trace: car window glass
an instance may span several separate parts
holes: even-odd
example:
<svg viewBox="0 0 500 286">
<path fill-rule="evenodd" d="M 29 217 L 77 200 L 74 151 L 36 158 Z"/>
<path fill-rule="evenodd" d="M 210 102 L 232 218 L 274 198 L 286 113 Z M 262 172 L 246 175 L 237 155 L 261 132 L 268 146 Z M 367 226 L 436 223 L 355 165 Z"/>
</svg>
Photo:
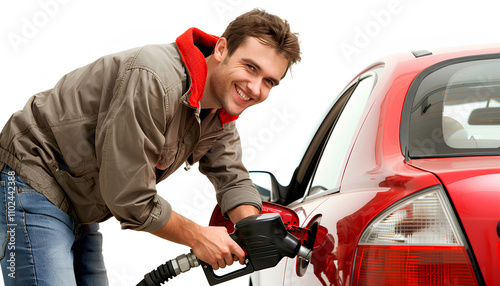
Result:
<svg viewBox="0 0 500 286">
<path fill-rule="evenodd" d="M 491 148 L 495 148 L 500 147 L 500 66 L 498 62 L 494 63 L 489 62 L 479 65 L 463 68 L 458 71 L 451 77 L 443 97 L 443 116 L 442 120 L 444 137 L 447 145 L 454 148 L 478 148 L 482 147 Z M 460 132 L 463 132 L 462 136 L 453 136 Z M 467 94 L 467 96 L 462 96 L 462 94 Z"/>
<path fill-rule="evenodd" d="M 446 66 L 431 73 L 422 80 L 416 93 L 411 112 L 410 126 L 409 155 L 415 158 L 422 156 L 427 157 L 434 157 L 454 155 L 474 155 L 487 152 L 498 152 L 500 145 L 500 60 L 495 59 L 462 62 Z"/>
<path fill-rule="evenodd" d="M 334 126 L 316 169 L 314 176 L 310 185 L 309 196 L 315 195 L 338 187 L 345 160 L 348 154 L 350 146 L 358 124 L 374 85 L 376 78 L 375 73 L 359 82 L 348 101 Z"/>
</svg>

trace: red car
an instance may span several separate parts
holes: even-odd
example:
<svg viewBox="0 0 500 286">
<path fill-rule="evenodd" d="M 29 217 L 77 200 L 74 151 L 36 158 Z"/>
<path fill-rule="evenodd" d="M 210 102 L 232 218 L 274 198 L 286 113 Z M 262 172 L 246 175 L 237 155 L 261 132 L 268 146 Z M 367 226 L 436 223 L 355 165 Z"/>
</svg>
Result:
<svg viewBox="0 0 500 286">
<path fill-rule="evenodd" d="M 251 286 L 298 285 L 500 285 L 500 48 L 481 48 L 476 50 L 421 51 L 388 57 L 372 65 L 355 77 L 342 92 L 320 126 L 288 186 L 280 186 L 272 174 L 261 172 L 252 173 L 264 199 L 289 208 L 299 216 L 299 225 L 310 230 L 305 245 L 314 250 L 310 262 L 299 259 L 283 259 L 278 266 L 251 275 Z"/>
</svg>

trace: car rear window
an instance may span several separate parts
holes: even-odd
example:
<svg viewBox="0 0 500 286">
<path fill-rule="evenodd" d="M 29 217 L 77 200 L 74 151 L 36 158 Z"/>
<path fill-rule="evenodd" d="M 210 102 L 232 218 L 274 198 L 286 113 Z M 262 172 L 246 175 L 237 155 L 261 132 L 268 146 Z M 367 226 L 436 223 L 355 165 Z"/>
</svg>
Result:
<svg viewBox="0 0 500 286">
<path fill-rule="evenodd" d="M 482 155 L 499 154 L 500 148 L 500 60 L 491 57 L 487 59 L 468 58 L 462 62 L 455 61 L 425 70 L 420 78 L 416 80 L 407 95 L 413 97 L 411 108 L 410 114 L 408 148 L 408 156 L 412 158 L 425 157 Z"/>
</svg>

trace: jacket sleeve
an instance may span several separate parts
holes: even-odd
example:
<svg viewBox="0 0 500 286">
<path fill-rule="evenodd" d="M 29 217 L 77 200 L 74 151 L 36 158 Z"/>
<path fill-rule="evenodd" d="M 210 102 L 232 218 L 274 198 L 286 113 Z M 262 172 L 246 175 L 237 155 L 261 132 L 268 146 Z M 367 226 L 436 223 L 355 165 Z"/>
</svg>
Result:
<svg viewBox="0 0 500 286">
<path fill-rule="evenodd" d="M 117 89 L 112 103 L 104 121 L 106 124 L 102 129 L 104 139 L 101 148 L 96 148 L 100 154 L 100 186 L 103 199 L 112 213 L 121 223 L 123 229 L 130 228 L 135 230 L 152 231 L 160 229 L 170 218 L 171 210 L 169 203 L 157 194 L 156 183 L 155 167 L 165 140 L 164 135 L 166 123 L 166 99 L 164 90 L 161 84 L 154 74 L 144 69 L 137 68 L 126 71 Z"/>
<path fill-rule="evenodd" d="M 240 205 L 250 205 L 254 206 L 260 210 L 262 206 L 260 196 L 251 180 L 248 172 L 242 162 L 242 155 L 240 139 L 234 121 L 224 125 L 224 133 L 222 137 L 216 140 L 210 151 L 200 160 L 199 167 L 201 173 L 205 174 L 215 187 L 217 201 L 221 208 L 223 214 L 227 217 L 227 212 L 232 209 Z"/>
</svg>

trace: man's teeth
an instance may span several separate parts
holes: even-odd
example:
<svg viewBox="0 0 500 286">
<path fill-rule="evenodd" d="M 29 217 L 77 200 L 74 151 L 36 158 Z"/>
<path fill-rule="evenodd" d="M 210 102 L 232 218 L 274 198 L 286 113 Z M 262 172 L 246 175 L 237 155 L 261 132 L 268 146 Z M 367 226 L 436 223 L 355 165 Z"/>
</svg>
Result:
<svg viewBox="0 0 500 286">
<path fill-rule="evenodd" d="M 239 96 L 242 100 L 247 101 L 251 99 L 245 95 L 240 89 L 236 88 L 236 90 Z"/>
</svg>

